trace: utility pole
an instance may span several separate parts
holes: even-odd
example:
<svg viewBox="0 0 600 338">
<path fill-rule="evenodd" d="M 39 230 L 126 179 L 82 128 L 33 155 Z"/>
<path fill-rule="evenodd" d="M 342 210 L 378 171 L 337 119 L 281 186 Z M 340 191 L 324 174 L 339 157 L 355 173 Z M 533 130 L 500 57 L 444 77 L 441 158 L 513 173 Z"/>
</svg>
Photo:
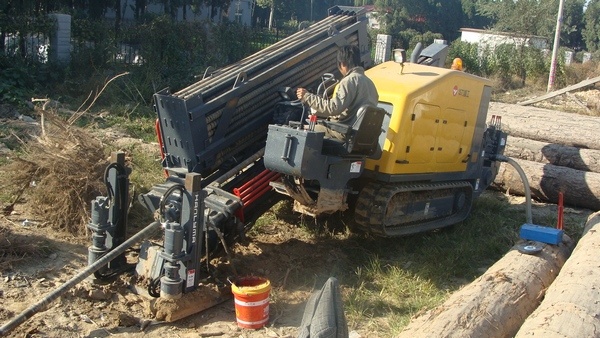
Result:
<svg viewBox="0 0 600 338">
<path fill-rule="evenodd" d="M 557 63 L 557 59 L 560 40 L 560 35 L 561 27 L 563 19 L 562 20 L 563 8 L 564 0 L 560 0 L 559 5 L 556 28 L 551 61 L 550 71 L 547 89 L 547 93 L 553 90 L 555 79 Z"/>
</svg>

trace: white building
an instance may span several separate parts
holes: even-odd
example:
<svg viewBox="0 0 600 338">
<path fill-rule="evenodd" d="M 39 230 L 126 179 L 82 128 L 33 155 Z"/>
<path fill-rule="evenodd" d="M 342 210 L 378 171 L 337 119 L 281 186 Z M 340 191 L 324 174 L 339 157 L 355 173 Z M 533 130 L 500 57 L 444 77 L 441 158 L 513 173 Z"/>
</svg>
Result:
<svg viewBox="0 0 600 338">
<path fill-rule="evenodd" d="M 531 46 L 540 49 L 549 49 L 547 39 L 539 36 L 525 35 L 520 34 L 487 30 L 468 28 L 460 28 L 461 36 L 461 41 L 471 43 L 475 43 L 481 46 L 485 46 L 493 49 L 497 46 L 503 44 L 513 44 L 516 46 L 522 46 L 520 45 Z"/>
</svg>

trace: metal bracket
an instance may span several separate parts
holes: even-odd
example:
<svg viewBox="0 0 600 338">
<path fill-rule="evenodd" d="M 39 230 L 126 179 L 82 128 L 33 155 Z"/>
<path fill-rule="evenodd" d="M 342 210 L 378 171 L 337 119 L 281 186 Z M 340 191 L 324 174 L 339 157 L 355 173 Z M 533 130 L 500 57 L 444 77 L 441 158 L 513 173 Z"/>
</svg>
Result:
<svg viewBox="0 0 600 338">
<path fill-rule="evenodd" d="M 247 73 L 245 72 L 240 72 L 237 76 L 234 84 L 232 89 L 234 89 L 238 87 L 238 82 L 240 82 L 240 84 L 247 81 Z"/>
</svg>

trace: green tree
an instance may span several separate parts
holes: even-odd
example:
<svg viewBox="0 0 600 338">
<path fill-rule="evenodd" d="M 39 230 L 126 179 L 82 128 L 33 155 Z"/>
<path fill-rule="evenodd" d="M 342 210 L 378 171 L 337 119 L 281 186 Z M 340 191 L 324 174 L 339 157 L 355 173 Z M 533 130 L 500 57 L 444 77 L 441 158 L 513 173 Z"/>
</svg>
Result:
<svg viewBox="0 0 600 338">
<path fill-rule="evenodd" d="M 584 16 L 585 23 L 585 27 L 582 33 L 584 42 L 585 40 L 586 49 L 591 52 L 595 52 L 600 50 L 600 0 L 589 0 Z"/>
<path fill-rule="evenodd" d="M 514 1 L 492 1 L 481 3 L 480 13 L 493 21 L 493 28 L 496 30 L 517 33 L 521 34 L 542 36 L 552 40 L 556 21 L 556 15 L 558 11 L 558 0 L 516 0 Z"/>
<path fill-rule="evenodd" d="M 269 8 L 270 11 L 268 25 L 269 30 L 273 28 L 273 26 L 275 18 L 275 12 L 277 7 L 279 3 L 279 1 L 275 0 L 256 0 L 256 5 L 263 8 Z"/>
<path fill-rule="evenodd" d="M 461 1 L 459 0 L 375 0 L 375 6 L 381 20 L 385 25 L 386 34 L 394 35 L 399 33 L 402 30 L 413 30 L 422 34 L 428 32 L 435 32 L 441 34 L 446 40 L 453 40 L 458 37 L 458 32 L 463 23 L 464 16 Z"/>
<path fill-rule="evenodd" d="M 463 15 L 463 27 L 476 28 L 484 28 L 489 27 L 492 23 L 491 17 L 484 16 L 479 9 L 483 5 L 493 0 L 461 0 Z"/>
<path fill-rule="evenodd" d="M 561 45 L 577 50 L 583 49 L 584 45 L 582 34 L 584 27 L 584 12 L 583 8 L 586 0 L 566 0 L 564 5 L 563 20 L 561 31 Z"/>
<path fill-rule="evenodd" d="M 451 41 L 459 37 L 459 30 L 463 24 L 465 15 L 463 11 L 461 0 L 445 0 L 443 1 L 435 1 L 432 5 L 430 13 L 426 18 L 428 23 L 429 21 L 428 30 L 432 32 L 439 32 L 446 40 Z"/>
</svg>

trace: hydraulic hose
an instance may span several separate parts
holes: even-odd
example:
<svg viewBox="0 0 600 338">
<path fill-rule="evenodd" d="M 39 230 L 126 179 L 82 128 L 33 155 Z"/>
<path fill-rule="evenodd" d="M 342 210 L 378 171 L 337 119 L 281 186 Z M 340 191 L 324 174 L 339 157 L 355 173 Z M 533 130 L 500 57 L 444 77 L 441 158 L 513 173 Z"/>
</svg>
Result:
<svg viewBox="0 0 600 338">
<path fill-rule="evenodd" d="M 37 313 L 45 309 L 50 303 L 58 298 L 71 288 L 107 264 L 136 243 L 141 240 L 151 236 L 154 232 L 160 228 L 161 222 L 155 221 L 147 226 L 117 247 L 110 251 L 95 262 L 87 267 L 61 286 L 33 305 L 22 312 L 0 328 L 0 336 L 4 336 Z"/>
<path fill-rule="evenodd" d="M 533 224 L 532 219 L 532 212 L 531 193 L 530 186 L 526 174 L 516 161 L 506 156 L 502 155 L 496 155 L 495 159 L 501 162 L 506 162 L 513 166 L 518 173 L 523 183 L 525 192 L 526 204 L 526 220 L 528 224 Z"/>
</svg>

